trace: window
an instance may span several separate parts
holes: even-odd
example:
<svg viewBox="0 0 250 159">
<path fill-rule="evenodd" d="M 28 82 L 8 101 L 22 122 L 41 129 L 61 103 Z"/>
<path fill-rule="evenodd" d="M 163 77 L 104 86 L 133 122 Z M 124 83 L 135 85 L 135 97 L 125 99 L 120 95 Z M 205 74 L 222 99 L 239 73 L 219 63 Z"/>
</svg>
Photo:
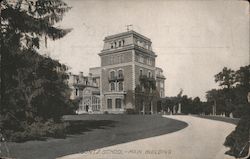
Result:
<svg viewBox="0 0 250 159">
<path fill-rule="evenodd" d="M 115 91 L 115 84 L 116 83 L 112 82 L 110 84 L 110 89 L 111 91 Z"/>
<path fill-rule="evenodd" d="M 163 91 L 161 89 L 160 93 L 160 97 L 163 97 Z"/>
<path fill-rule="evenodd" d="M 122 58 L 124 58 L 123 55 L 118 55 L 118 63 L 122 63 L 124 59 Z"/>
<path fill-rule="evenodd" d="M 75 90 L 75 95 L 78 96 L 78 89 Z"/>
<path fill-rule="evenodd" d="M 121 78 L 123 77 L 123 72 L 124 71 L 120 70 L 118 72 L 118 77 Z"/>
<path fill-rule="evenodd" d="M 124 61 L 124 55 L 121 55 L 121 59 L 120 63 L 123 63 Z"/>
<path fill-rule="evenodd" d="M 120 40 L 119 42 L 119 46 L 120 48 L 122 44 Z"/>
<path fill-rule="evenodd" d="M 148 64 L 151 65 L 152 65 L 152 61 L 151 58 L 148 58 Z"/>
<path fill-rule="evenodd" d="M 119 82 L 118 85 L 118 89 L 119 91 L 123 91 L 123 82 Z"/>
<path fill-rule="evenodd" d="M 144 86 L 142 84 L 141 89 L 141 91 L 144 92 L 145 90 Z"/>
<path fill-rule="evenodd" d="M 112 42 L 111 45 L 111 49 L 115 47 L 114 46 Z"/>
<path fill-rule="evenodd" d="M 108 109 L 112 109 L 112 99 L 107 99 L 107 107 Z"/>
<path fill-rule="evenodd" d="M 144 61 L 143 56 L 141 55 L 139 55 L 139 62 L 143 63 Z"/>
<path fill-rule="evenodd" d="M 121 108 L 121 102 L 122 102 L 120 98 L 116 98 L 115 102 L 116 104 L 116 108 Z"/>
<path fill-rule="evenodd" d="M 163 88 L 164 88 L 164 84 L 162 80 L 160 83 L 160 87 Z"/>
<path fill-rule="evenodd" d="M 149 70 L 148 75 L 149 79 L 151 76 L 151 72 Z"/>
<path fill-rule="evenodd" d="M 114 45 L 115 43 L 115 47 L 117 47 L 117 43 L 115 41 Z"/>
<path fill-rule="evenodd" d="M 110 64 L 114 64 L 114 57 L 112 55 L 110 58 Z"/>
<path fill-rule="evenodd" d="M 141 68 L 140 71 L 140 76 L 142 76 L 143 72 Z"/>
<path fill-rule="evenodd" d="M 125 43 L 125 40 L 122 40 L 122 44 L 124 47 Z"/>
<path fill-rule="evenodd" d="M 115 71 L 111 71 L 110 73 L 110 77 L 111 79 L 115 79 Z"/>
</svg>

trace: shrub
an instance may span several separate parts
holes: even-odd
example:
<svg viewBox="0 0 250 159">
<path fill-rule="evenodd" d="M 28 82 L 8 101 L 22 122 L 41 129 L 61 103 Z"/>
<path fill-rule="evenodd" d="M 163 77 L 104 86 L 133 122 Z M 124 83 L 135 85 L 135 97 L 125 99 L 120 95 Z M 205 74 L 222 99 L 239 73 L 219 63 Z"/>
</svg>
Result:
<svg viewBox="0 0 250 159">
<path fill-rule="evenodd" d="M 9 130 L 5 131 L 5 134 L 7 134 L 7 138 L 11 141 L 22 142 L 29 140 L 42 140 L 46 137 L 49 137 L 62 138 L 66 137 L 66 127 L 69 125 L 66 123 L 56 123 L 52 120 L 51 119 L 49 120 L 44 122 L 39 120 L 31 124 L 29 124 L 26 122 L 22 122 L 21 125 L 23 129 L 23 131 L 17 131 Z"/>
<path fill-rule="evenodd" d="M 129 108 L 131 109 L 126 109 L 126 114 L 137 114 L 137 112 L 133 109 Z"/>
<path fill-rule="evenodd" d="M 108 111 L 104 111 L 104 114 L 109 114 Z"/>
</svg>

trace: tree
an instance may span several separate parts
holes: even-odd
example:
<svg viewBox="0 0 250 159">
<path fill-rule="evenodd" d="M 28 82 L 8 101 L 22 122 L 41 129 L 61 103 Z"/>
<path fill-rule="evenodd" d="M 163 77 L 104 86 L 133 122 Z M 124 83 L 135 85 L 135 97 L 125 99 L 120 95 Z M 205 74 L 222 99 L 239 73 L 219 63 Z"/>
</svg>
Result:
<svg viewBox="0 0 250 159">
<path fill-rule="evenodd" d="M 144 115 L 146 113 L 144 112 L 149 112 L 149 110 L 152 114 L 154 107 L 152 106 L 156 105 L 156 103 L 159 97 L 159 94 L 156 88 L 156 82 L 154 78 L 149 77 L 145 76 L 141 76 L 140 79 L 140 84 L 136 86 L 135 91 L 135 102 L 138 107 L 139 112 L 142 111 Z"/>
<path fill-rule="evenodd" d="M 57 61 L 39 54 L 40 42 L 44 37 L 46 43 L 48 37 L 54 40 L 64 37 L 71 29 L 62 29 L 53 25 L 63 19 L 63 15 L 71 8 L 67 6 L 68 5 L 60 0 L 19 0 L 13 1 L 3 0 L 1 3 L 1 37 L 0 35 L 1 51 L 1 107 L 0 114 L 4 121 L 5 129 L 19 129 L 21 125 L 20 122 L 26 121 L 30 123 L 35 122 L 35 117 L 39 116 L 46 120 L 49 118 L 54 118 L 59 119 L 62 115 L 66 113 L 65 108 L 71 105 L 68 95 L 68 87 L 65 81 L 67 77 L 66 71 L 67 67 L 61 64 Z M 41 108 L 47 108 L 47 113 L 42 113 Z"/>
<path fill-rule="evenodd" d="M 219 82 L 219 86 L 221 86 L 230 89 L 228 88 L 232 88 L 235 83 L 235 71 L 232 70 L 227 68 L 228 67 L 224 67 L 222 71 L 215 75 L 215 81 L 216 83 Z"/>
<path fill-rule="evenodd" d="M 238 87 L 243 87 L 249 91 L 250 89 L 250 65 L 242 67 L 240 67 L 240 69 L 236 71 L 236 82 Z"/>
</svg>

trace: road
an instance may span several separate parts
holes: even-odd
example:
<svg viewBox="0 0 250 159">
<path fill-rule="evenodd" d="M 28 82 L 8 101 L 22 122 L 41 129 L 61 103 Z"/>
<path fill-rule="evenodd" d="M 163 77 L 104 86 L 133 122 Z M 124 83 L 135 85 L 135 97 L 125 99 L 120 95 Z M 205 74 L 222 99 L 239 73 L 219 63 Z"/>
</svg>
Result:
<svg viewBox="0 0 250 159">
<path fill-rule="evenodd" d="M 188 127 L 172 133 L 167 134 L 134 141 L 106 147 L 92 151 L 65 156 L 59 159 L 123 159 L 144 159 L 179 159 L 183 158 L 188 159 L 232 159 L 234 158 L 223 153 L 228 149 L 223 146 L 224 141 L 226 136 L 235 128 L 235 125 L 219 121 L 212 120 L 199 118 L 191 116 L 185 116 L 178 115 L 174 116 L 165 116 L 165 117 L 174 119 L 182 121 L 188 123 Z"/>
</svg>

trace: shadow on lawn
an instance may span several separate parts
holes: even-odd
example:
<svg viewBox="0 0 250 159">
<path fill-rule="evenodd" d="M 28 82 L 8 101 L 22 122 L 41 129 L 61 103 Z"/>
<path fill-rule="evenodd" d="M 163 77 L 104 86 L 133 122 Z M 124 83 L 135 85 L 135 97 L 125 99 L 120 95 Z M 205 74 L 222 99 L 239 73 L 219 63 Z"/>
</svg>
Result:
<svg viewBox="0 0 250 159">
<path fill-rule="evenodd" d="M 22 159 L 32 159 L 34 158 L 39 159 L 56 158 L 58 157 L 81 152 L 80 153 L 105 147 L 129 142 L 137 140 L 142 139 L 153 137 L 170 133 L 183 129 L 189 125 L 184 122 L 168 118 L 163 117 L 158 115 L 79 115 L 77 116 L 68 116 L 65 121 L 68 125 L 66 131 L 67 136 L 63 139 L 56 139 L 53 137 L 45 141 L 30 141 L 23 143 L 8 143 L 10 151 L 10 156 L 15 157 Z"/>
<path fill-rule="evenodd" d="M 70 120 L 72 121 L 67 121 L 68 124 L 69 122 L 69 126 L 67 126 L 66 130 L 66 134 L 68 135 L 72 135 L 81 134 L 85 132 L 90 131 L 94 129 L 104 129 L 108 128 L 115 127 L 115 125 L 116 121 L 106 120 L 86 120 L 88 121 L 78 120 L 74 121 Z"/>
</svg>

